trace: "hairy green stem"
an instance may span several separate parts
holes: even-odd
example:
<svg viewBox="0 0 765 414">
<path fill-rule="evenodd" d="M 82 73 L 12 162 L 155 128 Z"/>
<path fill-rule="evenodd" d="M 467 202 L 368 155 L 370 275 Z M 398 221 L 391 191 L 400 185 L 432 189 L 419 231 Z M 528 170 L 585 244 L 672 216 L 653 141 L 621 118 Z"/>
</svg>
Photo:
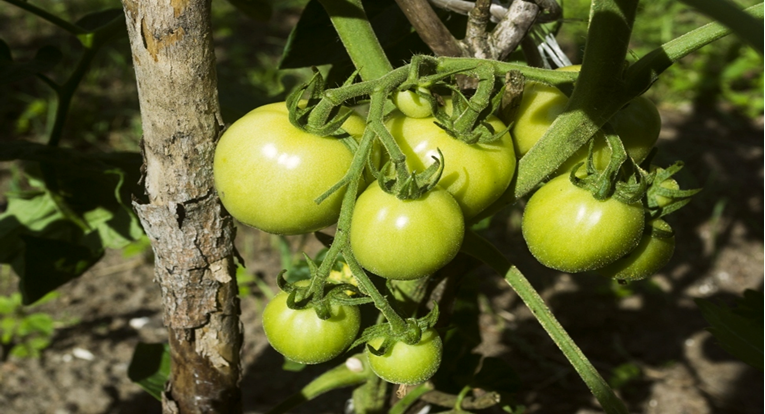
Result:
<svg viewBox="0 0 765 414">
<path fill-rule="evenodd" d="M 393 69 L 384 52 L 368 20 L 360 0 L 319 0 L 328 13 L 333 24 L 354 65 L 360 72 L 362 79 L 367 80 L 377 79 L 382 77 Z"/>
<path fill-rule="evenodd" d="M 624 414 L 628 412 L 622 401 L 618 398 L 610 387 L 560 324 L 534 288 L 528 281 L 518 268 L 511 264 L 495 246 L 472 231 L 467 231 L 463 245 L 463 252 L 479 259 L 505 278 L 508 283 L 516 292 L 552 339 L 569 361 L 607 413 L 615 413 Z"/>
<path fill-rule="evenodd" d="M 659 75 L 677 61 L 700 48 L 732 33 L 730 29 L 719 23 L 713 22 L 686 33 L 666 43 L 642 57 L 626 71 L 625 78 L 633 94 L 641 94 L 646 90 L 658 79 Z M 748 14 L 761 20 L 763 16 L 763 2 L 743 10 Z"/>
<path fill-rule="evenodd" d="M 680 0 L 683 2 L 697 9 L 701 12 L 723 24 L 758 51 L 762 56 L 763 52 L 763 27 L 762 16 L 758 19 L 753 18 L 740 9 L 738 5 L 732 1 L 728 0 Z"/>
</svg>

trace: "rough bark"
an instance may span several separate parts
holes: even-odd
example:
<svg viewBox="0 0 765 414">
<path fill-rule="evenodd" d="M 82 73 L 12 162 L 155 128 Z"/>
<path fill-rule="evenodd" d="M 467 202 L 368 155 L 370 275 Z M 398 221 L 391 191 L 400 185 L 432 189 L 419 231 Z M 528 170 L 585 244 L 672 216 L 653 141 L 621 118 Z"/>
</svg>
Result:
<svg viewBox="0 0 765 414">
<path fill-rule="evenodd" d="M 164 322 L 168 329 L 172 360 L 172 372 L 163 397 L 163 412 L 168 413 L 241 413 L 241 393 L 238 385 L 241 376 L 240 355 L 242 336 L 236 286 L 233 242 L 235 231 L 231 217 L 224 210 L 213 187 L 212 164 L 215 145 L 223 128 L 220 114 L 210 18 L 210 0 L 171 0 L 164 2 L 149 0 L 123 0 L 137 82 L 143 129 L 144 182 L 149 204 L 134 203 L 134 207 L 151 241 L 155 256 L 155 279 L 160 285 L 163 296 Z"/>
</svg>

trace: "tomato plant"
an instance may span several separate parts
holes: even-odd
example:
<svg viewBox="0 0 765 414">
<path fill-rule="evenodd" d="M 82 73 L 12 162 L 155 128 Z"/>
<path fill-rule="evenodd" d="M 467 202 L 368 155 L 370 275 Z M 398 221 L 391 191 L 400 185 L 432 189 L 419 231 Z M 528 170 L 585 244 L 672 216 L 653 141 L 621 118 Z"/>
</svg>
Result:
<svg viewBox="0 0 765 414">
<path fill-rule="evenodd" d="M 320 319 L 313 307 L 307 307 L 303 309 L 289 309 L 288 304 L 289 293 L 280 291 L 266 306 L 262 315 L 263 328 L 270 344 L 277 351 L 290 360 L 305 364 L 317 364 L 327 361 L 336 357 L 346 350 L 356 337 L 360 326 L 360 313 L 358 308 L 354 306 L 331 304 L 330 309 L 331 318 L 324 320 Z"/>
<path fill-rule="evenodd" d="M 511 130 L 516 147 L 516 152 L 520 158 L 527 153 L 545 133 L 555 120 L 563 111 L 568 101 L 568 96 L 553 86 L 532 82 L 524 90 L 521 102 Z M 609 122 L 621 139 L 626 150 L 636 163 L 642 162 L 648 155 L 658 138 L 661 127 L 661 119 L 655 105 L 647 98 L 640 96 L 630 102 L 613 116 Z M 607 145 L 603 131 L 598 131 L 594 137 L 593 160 L 596 167 L 601 170 L 606 167 L 611 157 L 611 152 Z M 568 172 L 577 164 L 586 160 L 589 148 L 584 146 L 559 167 L 558 172 Z M 572 72 L 578 67 L 567 69 Z"/>
<path fill-rule="evenodd" d="M 514 176 L 516 163 L 512 137 L 506 133 L 497 142 L 468 144 L 452 137 L 435 123 L 435 118 L 412 118 L 395 112 L 386 123 L 391 133 L 405 155 L 408 167 L 412 170 L 423 171 L 433 163 L 433 157 L 438 155 L 437 150 L 442 151 L 444 158 L 444 170 L 439 185 L 451 193 L 460 205 L 466 219 L 470 219 L 496 200 L 507 188 Z M 496 116 L 489 116 L 487 120 L 497 132 L 503 131 L 506 127 Z"/>
<path fill-rule="evenodd" d="M 598 273 L 616 280 L 633 281 L 640 280 L 652 275 L 668 263 L 672 256 L 675 248 L 675 238 L 671 228 L 664 220 L 656 219 L 646 222 L 646 229 L 637 246 L 625 256 L 597 271 Z"/>
<path fill-rule="evenodd" d="M 380 276 L 391 279 L 416 279 L 432 274 L 452 260 L 459 250 L 464 235 L 464 220 L 458 204 L 446 190 L 436 187 L 425 193 L 420 199 L 402 200 L 373 184 L 366 189 L 358 199 L 352 216 L 350 240 L 351 248 L 355 257 L 363 267 Z"/>
<path fill-rule="evenodd" d="M 643 232 L 644 222 L 644 213 L 640 203 L 626 204 L 612 198 L 602 201 L 596 200 L 590 192 L 574 185 L 567 174 L 555 178 L 540 188 L 529 200 L 524 211 L 522 221 L 522 233 L 530 251 L 538 261 L 548 267 L 562 271 L 574 273 L 600 268 L 625 255 L 637 245 Z"/>
<path fill-rule="evenodd" d="M 282 234 L 301 234 L 319 230 L 336 222 L 339 215 L 342 192 L 336 192 L 320 204 L 313 201 L 343 177 L 351 164 L 352 154 L 341 141 L 333 137 L 320 137 L 299 129 L 290 123 L 286 106 L 284 102 L 266 105 L 255 109 L 231 125 L 223 135 L 217 145 L 213 167 L 215 179 L 215 186 L 224 205 L 231 215 L 243 223 L 271 233 Z M 363 131 L 364 120 L 354 113 L 346 124 L 350 133 L 359 136 Z"/>
<path fill-rule="evenodd" d="M 327 248 L 296 271 L 286 239 L 280 237 L 284 264 L 293 278 L 311 278 L 294 293 L 277 295 L 264 310 L 263 323 L 269 341 L 289 359 L 306 363 L 322 362 L 366 342 L 366 357 L 352 359 L 327 371 L 287 402 L 306 401 L 329 389 L 356 384 L 351 404 L 356 412 L 385 412 L 385 381 L 413 385 L 437 375 L 430 384 L 413 388 L 390 412 L 408 412 L 417 398 L 461 413 L 479 399 L 514 413 L 510 380 L 512 370 L 475 353 L 482 307 L 471 259 L 452 260 L 459 251 L 490 266 L 516 293 L 567 358 L 608 414 L 629 411 L 562 327 L 522 272 L 491 241 L 505 234 L 471 225 L 529 197 L 520 227 L 532 253 L 545 265 L 568 272 L 595 270 L 624 282 L 646 277 L 668 261 L 675 244 L 672 231 L 661 218 L 686 204 L 695 190 L 685 190 L 671 177 L 682 165 L 645 170 L 624 158 L 644 161 L 655 142 L 661 124 L 655 106 L 642 96 L 671 64 L 731 31 L 742 33 L 761 53 L 762 4 L 741 12 L 728 2 L 694 1 L 705 13 L 723 18 L 648 51 L 631 51 L 637 0 L 593 0 L 581 71 L 570 64 L 554 37 L 566 23 L 555 1 L 431 2 L 470 14 L 463 31 L 451 10 L 432 14 L 398 7 L 391 1 L 309 0 L 279 59 L 282 68 L 305 68 L 306 81 L 268 82 L 268 96 L 228 98 L 228 102 L 287 101 L 253 109 L 221 135 L 221 120 L 251 108 L 219 108 L 214 49 L 228 42 L 213 42 L 209 1 L 158 5 L 142 0 L 69 22 L 23 0 L 5 0 L 76 36 L 83 53 L 68 77 L 49 70 L 59 63 L 72 63 L 46 45 L 29 62 L 16 62 L 6 42 L 0 41 L 1 83 L 40 79 L 55 96 L 47 143 L 10 142 L 6 157 L 39 164 L 39 175 L 12 184 L 11 201 L 2 216 L 2 261 L 17 271 L 25 304 L 81 274 L 100 259 L 106 247 L 119 247 L 146 232 L 153 249 L 172 352 L 153 360 L 174 372 L 166 387 L 162 375 L 137 378 L 173 412 L 241 411 L 239 306 L 233 222 L 220 205 L 243 223 L 274 234 L 302 234 L 338 224 L 314 237 Z M 79 143 L 59 149 L 59 141 L 75 136 L 64 127 L 75 91 L 100 48 L 128 30 L 142 109 L 144 170 L 138 170 L 140 155 L 74 156 Z M 105 204 L 86 189 L 92 181 L 66 176 L 84 165 L 92 175 L 113 177 Z M 545 180 L 585 159 L 592 138 L 595 162 L 584 165 L 587 178 Z M 380 316 L 356 341 L 360 305 L 372 303 Z M 45 111 L 45 99 L 35 99 L 16 125 L 20 132 Z M 269 1 L 230 1 L 261 20 L 270 14 Z M 133 190 L 122 186 L 142 174 L 147 198 L 128 201 Z M 516 141 L 494 114 L 514 114 Z M 220 73 L 229 78 L 228 63 L 249 60 L 233 55 L 221 58 Z M 736 71 L 729 71 L 724 91 L 739 88 Z M 364 115 L 345 118 L 350 106 L 365 107 Z M 442 358 L 459 373 L 437 372 Z M 247 68 L 248 81 L 262 77 L 257 68 Z M 433 326 L 446 326 L 444 345 Z M 27 100 L 24 87 L 10 101 Z M 381 150 L 390 163 L 380 172 Z M 277 278 L 278 286 L 292 290 L 285 278 Z M 364 191 L 371 175 L 380 183 Z M 349 283 L 328 289 L 330 279 Z M 370 280 L 372 271 L 390 280 Z M 281 403 L 272 413 L 291 409 Z"/>
<path fill-rule="evenodd" d="M 429 329 L 422 332 L 422 337 L 418 343 L 410 345 L 402 341 L 397 341 L 387 348 L 384 354 L 379 356 L 372 353 L 369 349 L 365 349 L 365 354 L 373 371 L 381 378 L 389 382 L 397 384 L 418 384 L 424 382 L 433 376 L 439 368 L 441 362 L 443 345 L 438 333 L 433 329 Z M 369 341 L 368 345 L 377 348 L 383 344 L 383 338 L 376 338 Z"/>
</svg>

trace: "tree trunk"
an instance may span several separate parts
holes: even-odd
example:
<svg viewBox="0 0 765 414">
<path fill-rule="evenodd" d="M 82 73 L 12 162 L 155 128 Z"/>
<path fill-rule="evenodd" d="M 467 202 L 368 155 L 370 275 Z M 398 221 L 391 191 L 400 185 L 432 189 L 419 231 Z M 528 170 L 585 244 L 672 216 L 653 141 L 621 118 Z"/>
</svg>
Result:
<svg viewBox="0 0 765 414">
<path fill-rule="evenodd" d="M 168 329 L 172 361 L 172 372 L 163 397 L 163 412 L 168 413 L 241 413 L 240 356 L 242 338 L 235 272 L 233 239 L 236 232 L 231 217 L 225 212 L 213 187 L 212 163 L 215 145 L 223 128 L 219 107 L 210 16 L 210 0 L 173 0 L 162 2 L 151 0 L 123 0 L 137 81 L 143 129 L 144 182 L 149 204 L 134 203 L 134 207 L 151 241 L 155 256 L 155 279 L 160 285 L 163 297 L 164 322 Z"/>
</svg>

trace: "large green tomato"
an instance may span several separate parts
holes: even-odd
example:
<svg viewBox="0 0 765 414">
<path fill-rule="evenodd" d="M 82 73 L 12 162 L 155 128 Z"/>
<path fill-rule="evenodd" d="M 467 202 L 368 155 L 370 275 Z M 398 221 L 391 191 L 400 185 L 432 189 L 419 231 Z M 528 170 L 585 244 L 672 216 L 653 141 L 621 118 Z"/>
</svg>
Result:
<svg viewBox="0 0 765 414">
<path fill-rule="evenodd" d="M 522 219 L 522 233 L 530 251 L 539 262 L 548 267 L 565 272 L 574 273 L 597 269 L 615 261 L 629 252 L 638 244 L 643 233 L 644 225 L 644 212 L 640 203 L 628 205 L 611 198 L 604 201 L 596 200 L 589 191 L 580 188 L 571 183 L 568 175 L 560 175 L 541 187 L 528 201 Z"/>
<path fill-rule="evenodd" d="M 502 136 L 500 140 L 487 144 L 478 143 L 470 145 L 452 137 L 434 123 L 435 117 L 413 118 L 395 112 L 386 123 L 389 130 L 405 155 L 410 170 L 423 171 L 434 162 L 432 157 L 437 156 L 439 148 L 444 155 L 444 170 L 439 185 L 451 193 L 459 204 L 466 219 L 472 218 L 499 198 L 509 185 L 515 173 L 516 161 L 512 137 L 509 133 Z M 491 115 L 487 120 L 497 132 L 504 130 L 506 126 L 497 118 Z"/>
<path fill-rule="evenodd" d="M 353 155 L 340 140 L 330 137 L 324 138 L 303 131 L 295 127 L 289 122 L 286 104 L 282 102 L 262 106 L 250 112 L 230 126 L 222 136 L 216 148 L 213 168 L 216 188 L 224 205 L 233 217 L 245 224 L 271 233 L 282 234 L 301 234 L 315 231 L 331 225 L 337 220 L 344 191 L 336 192 L 320 204 L 316 204 L 314 200 L 342 178 L 350 167 Z M 363 133 L 365 121 L 354 113 L 343 126 L 352 135 L 358 138 Z"/>
<path fill-rule="evenodd" d="M 535 82 L 529 82 L 525 87 L 521 103 L 511 130 L 516 146 L 516 152 L 519 158 L 526 154 L 544 134 L 554 121 L 563 111 L 568 101 L 568 97 L 555 87 Z M 636 163 L 642 162 L 648 155 L 658 138 L 661 127 L 661 119 L 655 105 L 645 97 L 640 96 L 632 101 L 613 116 L 609 121 L 622 140 L 626 150 Z M 611 153 L 602 130 L 595 134 L 594 161 L 596 168 L 604 170 L 610 159 Z M 570 171 L 573 166 L 586 160 L 589 146 L 584 146 L 570 157 L 558 170 L 559 173 Z M 577 70 L 576 66 L 559 70 Z"/>
<path fill-rule="evenodd" d="M 460 249 L 464 234 L 464 220 L 458 204 L 448 192 L 437 186 L 417 200 L 400 200 L 395 196 L 384 191 L 377 185 L 371 184 L 358 199 L 352 215 L 350 241 L 353 254 L 362 266 L 377 275 L 391 279 L 415 279 L 430 275 L 451 261 Z"/>
<path fill-rule="evenodd" d="M 313 308 L 307 308 L 299 310 L 290 309 L 287 305 L 288 292 L 280 292 L 267 305 L 262 314 L 263 327 L 268 340 L 274 349 L 290 360 L 305 364 L 318 364 L 334 358 L 344 352 L 356 337 L 360 326 L 360 311 L 356 306 L 334 305 L 330 307 L 331 318 L 324 320 L 320 319 Z"/>
<path fill-rule="evenodd" d="M 623 257 L 601 269 L 597 270 L 599 274 L 618 280 L 635 281 L 643 279 L 655 273 L 669 262 L 673 254 L 675 246 L 675 238 L 669 225 L 661 219 L 655 219 L 648 222 L 646 226 L 658 229 L 666 233 L 670 237 L 660 237 L 652 233 L 650 228 L 643 235 L 637 247 Z"/>
<path fill-rule="evenodd" d="M 435 329 L 428 329 L 423 331 L 421 341 L 414 345 L 409 345 L 403 342 L 396 342 L 386 350 L 385 354 L 381 356 L 374 355 L 366 348 L 365 353 L 373 372 L 382 379 L 391 383 L 412 385 L 421 383 L 426 381 L 434 375 L 440 366 L 443 344 Z M 377 349 L 383 342 L 383 338 L 375 338 L 367 343 Z"/>
</svg>

